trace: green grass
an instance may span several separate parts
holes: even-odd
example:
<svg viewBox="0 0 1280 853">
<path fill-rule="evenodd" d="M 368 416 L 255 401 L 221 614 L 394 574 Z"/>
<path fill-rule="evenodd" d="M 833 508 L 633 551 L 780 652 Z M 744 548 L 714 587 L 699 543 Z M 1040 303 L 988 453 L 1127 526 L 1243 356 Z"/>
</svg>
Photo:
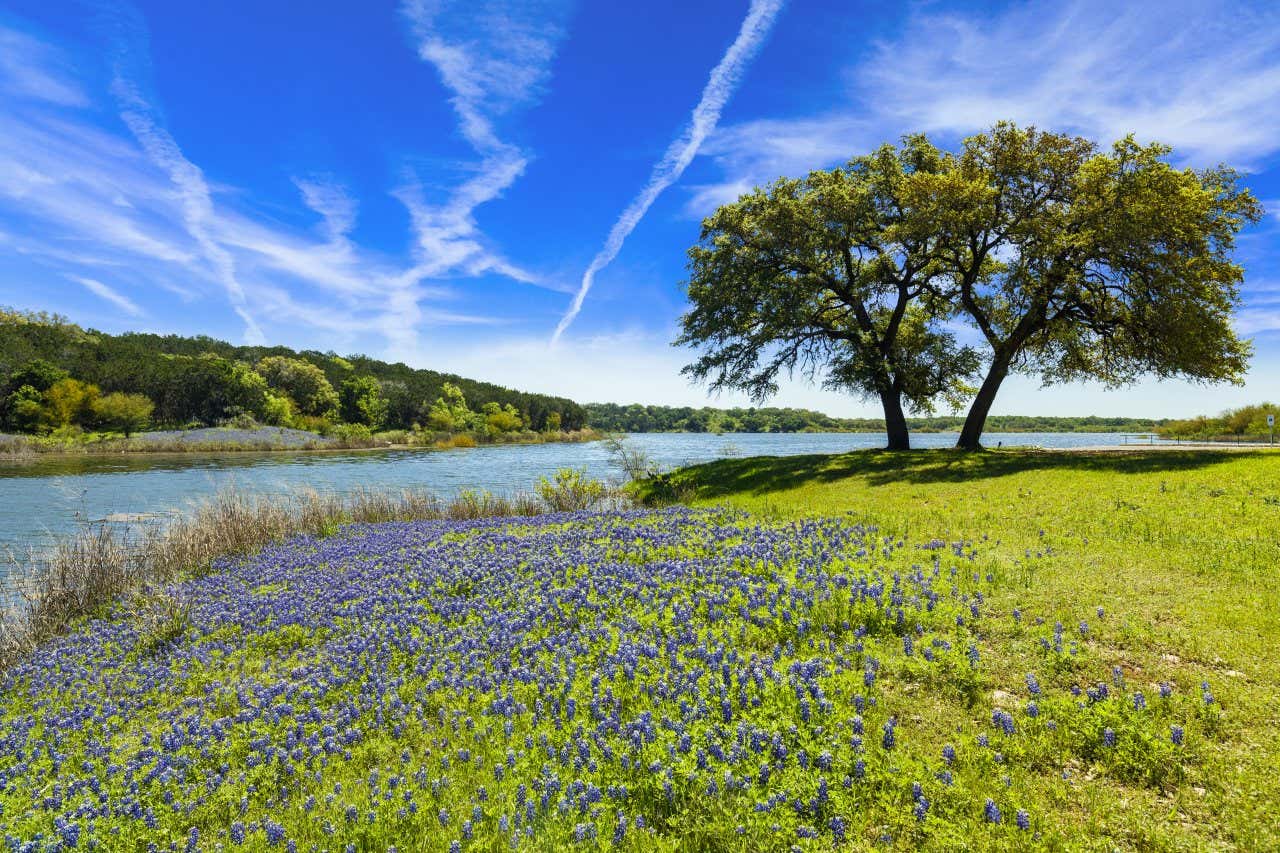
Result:
<svg viewBox="0 0 1280 853">
<path fill-rule="evenodd" d="M 1280 607 L 1280 453 L 1166 452 L 1115 454 L 921 451 L 904 453 L 875 451 L 833 456 L 730 459 L 684 469 L 638 487 L 650 502 L 679 497 L 697 504 L 728 503 L 767 517 L 847 514 L 918 542 L 935 536 L 948 541 L 988 535 L 1003 555 L 1037 554 L 1003 577 L 989 600 L 996 610 L 1018 603 L 1023 609 L 1072 626 L 1085 619 L 1098 627 L 1089 652 L 1104 666 L 1121 666 L 1131 682 L 1151 685 L 1166 679 L 1192 691 L 1208 679 L 1222 711 L 1220 730 L 1202 744 L 1201 761 L 1183 780 L 1161 786 L 1134 784 L 1103 767 L 1084 762 L 1066 788 L 1047 778 L 1017 779 L 1024 796 L 1057 813 L 1065 835 L 1082 848 L 1109 848 L 1114 842 L 1140 849 L 1280 849 Z M 984 659 L 998 682 L 1015 683 L 1021 672 L 1044 669 L 1034 650 L 1008 636 Z M 948 725 L 982 718 L 939 696 L 935 721 Z M 1106 607 L 1105 621 L 1096 620 L 1095 607 Z"/>
</svg>

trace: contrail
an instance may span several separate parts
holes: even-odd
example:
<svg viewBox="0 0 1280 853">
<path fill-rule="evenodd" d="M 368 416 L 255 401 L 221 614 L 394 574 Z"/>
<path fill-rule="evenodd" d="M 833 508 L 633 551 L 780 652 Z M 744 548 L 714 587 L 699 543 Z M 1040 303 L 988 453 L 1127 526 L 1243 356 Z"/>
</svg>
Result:
<svg viewBox="0 0 1280 853">
<path fill-rule="evenodd" d="M 784 4 L 784 0 L 753 0 L 735 40 L 712 71 L 687 128 L 669 147 L 660 161 L 656 164 L 646 185 L 623 212 L 609 233 L 606 241 L 585 272 L 572 304 L 557 326 L 551 340 L 553 346 L 577 316 L 597 274 L 615 258 L 625 241 L 658 196 L 681 176 L 706 138 L 714 129 L 725 105 L 736 88 L 745 69 L 766 38 Z"/>
</svg>

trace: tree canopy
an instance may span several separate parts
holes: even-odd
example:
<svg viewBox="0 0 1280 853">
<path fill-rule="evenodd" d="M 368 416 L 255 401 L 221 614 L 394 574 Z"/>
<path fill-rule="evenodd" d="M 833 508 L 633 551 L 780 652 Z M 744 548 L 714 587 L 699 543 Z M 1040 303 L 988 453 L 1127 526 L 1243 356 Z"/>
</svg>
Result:
<svg viewBox="0 0 1280 853">
<path fill-rule="evenodd" d="M 265 423 L 291 422 L 306 429 L 321 429 L 338 417 L 337 388 L 347 381 L 365 376 L 374 382 L 386 411 L 348 409 L 366 423 L 370 414 L 386 428 L 407 429 L 425 421 L 430 404 L 440 396 L 446 383 L 459 387 L 478 412 L 488 402 L 512 407 L 532 429 L 544 430 L 555 413 L 563 430 L 576 430 L 585 427 L 585 412 L 577 403 L 564 398 L 530 393 L 359 355 L 343 358 L 332 352 L 296 351 L 285 347 L 237 346 L 205 336 L 187 337 L 132 333 L 114 335 L 78 326 L 57 315 L 0 310 L 0 430 L 38 431 L 52 428 L 46 392 L 60 380 L 70 378 L 98 388 L 104 396 L 116 393 L 143 395 L 154 404 L 148 420 L 158 426 L 214 425 L 245 414 Z M 77 416 L 87 425 L 97 425 L 82 405 Z M 53 396 L 62 404 L 62 391 Z"/>
<path fill-rule="evenodd" d="M 1160 144 L 1141 145 L 1128 136 L 1103 153 L 1089 140 L 1001 123 L 989 132 L 966 139 L 959 154 L 946 156 L 946 167 L 914 184 L 911 202 L 919 217 L 919 229 L 937 235 L 942 276 L 935 280 L 936 297 L 959 308 L 987 342 L 986 372 L 958 440 L 961 448 L 977 448 L 989 409 L 1004 378 L 1014 370 L 1038 375 L 1046 385 L 1086 378 L 1115 388 L 1145 376 L 1238 383 L 1246 370 L 1250 345 L 1236 336 L 1231 323 L 1244 270 L 1231 259 L 1236 233 L 1262 215 L 1260 205 L 1230 168 L 1176 169 L 1166 161 L 1172 149 Z"/>
<path fill-rule="evenodd" d="M 717 389 L 742 389 L 759 401 L 776 391 L 778 375 L 796 370 L 829 386 L 881 399 L 890 447 L 908 447 L 904 409 L 929 413 L 940 399 L 955 407 L 976 389 L 958 443 L 975 449 L 1003 378 L 1015 370 L 1037 375 L 1046 384 L 1089 378 L 1114 387 L 1148 376 L 1239 382 L 1251 349 L 1231 328 L 1244 270 L 1232 260 L 1236 234 L 1262 214 L 1257 201 L 1230 168 L 1177 169 L 1167 161 L 1172 149 L 1126 137 L 1104 152 L 1086 139 L 1003 123 L 965 140 L 957 153 L 940 152 L 922 134 L 802 179 L 781 179 L 720 208 L 704 221 L 699 242 L 689 250 L 689 308 L 676 342 L 703 350 L 685 372 Z"/>
<path fill-rule="evenodd" d="M 779 374 L 800 371 L 812 379 L 820 374 L 825 385 L 881 400 L 891 448 L 910 446 L 903 406 L 928 413 L 939 398 L 955 400 L 978 363 L 973 349 L 960 345 L 944 324 L 954 311 L 951 303 L 936 298 L 930 284 L 939 273 L 936 238 L 916 227 L 906 200 L 915 181 L 940 169 L 945 159 L 923 136 L 912 136 L 897 148 L 887 145 L 840 168 L 813 172 L 804 179 L 781 179 L 720 208 L 703 222 L 700 242 L 689 250 L 689 311 L 681 318 L 682 332 L 676 343 L 702 348 L 704 353 L 684 371 L 715 389 L 738 388 L 760 401 L 776 391 Z"/>
</svg>

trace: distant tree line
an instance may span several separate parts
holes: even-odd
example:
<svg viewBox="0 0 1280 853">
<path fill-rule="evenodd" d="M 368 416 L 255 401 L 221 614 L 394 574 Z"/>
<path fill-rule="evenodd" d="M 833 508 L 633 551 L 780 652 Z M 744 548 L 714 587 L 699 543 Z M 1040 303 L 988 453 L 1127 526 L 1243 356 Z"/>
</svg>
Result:
<svg viewBox="0 0 1280 853">
<path fill-rule="evenodd" d="M 210 426 L 245 417 L 263 423 L 321 431 L 341 425 L 370 430 L 424 428 L 452 431 L 579 430 L 586 425 L 585 410 L 572 400 L 520 391 L 360 355 L 341 357 L 332 352 L 296 351 L 285 347 L 239 346 L 204 336 L 188 337 L 133 333 L 114 335 L 80 327 L 57 315 L 0 310 L 0 429 L 24 432 L 49 432 L 73 427 L 110 429 L 128 433 L 150 426 L 171 427 Z"/>
<path fill-rule="evenodd" d="M 1193 418 L 1167 421 L 1156 430 L 1163 438 L 1193 440 L 1263 438 L 1269 436 L 1271 429 L 1266 422 L 1269 414 L 1280 422 L 1280 406 L 1272 403 L 1263 403 L 1227 410 L 1216 416 L 1198 416 Z"/>
<path fill-rule="evenodd" d="M 731 408 L 647 406 L 636 404 L 591 403 L 584 405 L 589 423 L 593 428 L 608 432 L 779 433 L 814 432 L 885 432 L 885 421 L 880 418 L 838 418 L 807 409 L 768 407 Z M 1163 421 L 1122 417 L 1064 417 L 1000 415 L 988 418 L 988 428 L 997 432 L 1151 432 Z M 957 431 L 963 426 L 964 417 L 937 417 L 907 418 L 909 429 L 919 432 Z"/>
</svg>

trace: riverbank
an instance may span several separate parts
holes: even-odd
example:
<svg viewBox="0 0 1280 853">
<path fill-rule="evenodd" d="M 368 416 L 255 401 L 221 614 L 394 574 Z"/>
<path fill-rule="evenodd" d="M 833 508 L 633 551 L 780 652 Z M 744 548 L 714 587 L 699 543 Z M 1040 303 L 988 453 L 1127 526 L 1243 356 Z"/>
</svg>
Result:
<svg viewBox="0 0 1280 853">
<path fill-rule="evenodd" d="M 588 429 L 566 432 L 513 432 L 495 436 L 476 433 L 441 433 L 400 430 L 378 433 L 341 433 L 330 435 L 280 427 L 212 427 L 192 430 L 175 430 L 141 433 L 128 437 L 112 434 L 90 434 L 67 439 L 24 435 L 0 434 L 0 458 L 12 459 L 40 455 L 102 455 L 152 453 L 221 453 L 281 451 L 312 452 L 378 449 L 382 450 L 447 449 L 509 444 L 541 444 L 551 442 L 582 442 L 599 440 L 604 434 Z"/>
<path fill-rule="evenodd" d="M 1274 849 L 1280 841 L 1277 717 L 1280 700 L 1280 619 L 1271 605 L 1280 591 L 1280 455 L 1218 453 L 860 452 L 839 455 L 724 459 L 674 472 L 655 485 L 683 492 L 695 508 L 325 526 L 157 590 L 157 599 L 109 609 L 36 652 L 1 681 L 0 830 L 21 839 L 70 833 L 122 845 L 241 849 L 354 843 L 378 849 L 488 849 L 518 843 L 533 849 L 587 848 L 748 850 L 923 849 Z M 73 788 L 102 791 L 90 815 L 48 794 Z"/>
</svg>

